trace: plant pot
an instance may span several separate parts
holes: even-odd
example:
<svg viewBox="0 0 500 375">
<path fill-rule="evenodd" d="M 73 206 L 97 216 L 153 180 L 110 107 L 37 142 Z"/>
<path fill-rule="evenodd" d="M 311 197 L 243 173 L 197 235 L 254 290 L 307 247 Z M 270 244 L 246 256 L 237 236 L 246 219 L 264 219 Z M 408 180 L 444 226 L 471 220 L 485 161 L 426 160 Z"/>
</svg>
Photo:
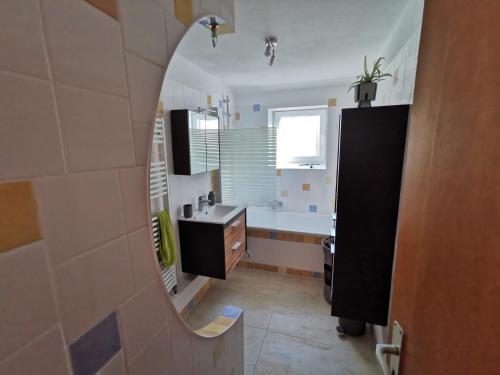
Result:
<svg viewBox="0 0 500 375">
<path fill-rule="evenodd" d="M 359 103 L 358 107 L 371 107 L 371 101 L 375 100 L 376 96 L 377 88 L 377 83 L 363 83 L 355 86 L 355 102 Z"/>
</svg>

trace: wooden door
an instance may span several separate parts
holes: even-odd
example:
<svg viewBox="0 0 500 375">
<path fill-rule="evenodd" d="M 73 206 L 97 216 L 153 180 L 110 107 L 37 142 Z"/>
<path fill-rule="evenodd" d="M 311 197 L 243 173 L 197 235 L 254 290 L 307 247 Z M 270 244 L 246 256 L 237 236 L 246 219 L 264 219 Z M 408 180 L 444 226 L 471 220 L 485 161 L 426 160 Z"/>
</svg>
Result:
<svg viewBox="0 0 500 375">
<path fill-rule="evenodd" d="M 399 321 L 405 331 L 400 375 L 447 375 L 500 374 L 500 67 L 500 1 L 426 0 L 425 5 L 414 102 L 412 113 L 401 207 L 391 311 L 391 319 Z"/>
</svg>

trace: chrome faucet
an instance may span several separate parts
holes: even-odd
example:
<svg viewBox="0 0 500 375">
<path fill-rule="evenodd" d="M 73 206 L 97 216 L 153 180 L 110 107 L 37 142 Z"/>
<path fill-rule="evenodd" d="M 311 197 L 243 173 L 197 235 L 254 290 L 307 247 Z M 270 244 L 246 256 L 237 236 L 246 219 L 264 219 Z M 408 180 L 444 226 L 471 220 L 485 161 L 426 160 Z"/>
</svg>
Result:
<svg viewBox="0 0 500 375">
<path fill-rule="evenodd" d="M 273 210 L 278 209 L 276 208 L 281 208 L 283 207 L 283 203 L 282 201 L 274 200 L 270 202 L 270 204 Z"/>
<path fill-rule="evenodd" d="M 206 195 L 201 195 L 203 196 L 199 196 L 198 201 L 198 211 L 202 211 L 205 204 L 210 204 L 211 202 L 210 200 L 206 199 Z"/>
</svg>

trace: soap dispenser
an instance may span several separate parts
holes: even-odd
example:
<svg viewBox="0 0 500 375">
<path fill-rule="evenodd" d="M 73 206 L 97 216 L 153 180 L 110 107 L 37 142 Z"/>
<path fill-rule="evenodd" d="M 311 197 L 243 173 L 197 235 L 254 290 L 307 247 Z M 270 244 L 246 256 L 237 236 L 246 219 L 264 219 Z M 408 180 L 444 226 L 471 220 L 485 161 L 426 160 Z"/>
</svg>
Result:
<svg viewBox="0 0 500 375">
<path fill-rule="evenodd" d="M 210 191 L 208 194 L 209 206 L 211 206 L 215 205 L 216 200 L 216 196 L 214 191 Z"/>
</svg>

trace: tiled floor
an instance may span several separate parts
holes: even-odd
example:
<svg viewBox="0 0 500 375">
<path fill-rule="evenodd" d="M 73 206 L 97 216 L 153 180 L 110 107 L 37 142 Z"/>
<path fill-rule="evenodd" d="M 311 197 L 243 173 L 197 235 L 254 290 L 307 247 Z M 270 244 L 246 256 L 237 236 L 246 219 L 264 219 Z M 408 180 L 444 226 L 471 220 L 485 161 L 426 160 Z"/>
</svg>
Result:
<svg viewBox="0 0 500 375">
<path fill-rule="evenodd" d="M 322 280 L 297 277 L 237 267 L 232 273 L 230 279 L 225 281 L 217 280 L 201 301 L 188 316 L 187 321 L 194 330 L 200 328 L 215 318 L 225 305 L 235 305 L 244 308 L 245 338 L 245 375 L 283 374 L 304 375 L 308 374 L 325 375 L 345 374 L 352 375 L 363 375 L 380 374 L 374 354 L 375 342 L 371 332 L 360 338 L 347 337 L 341 338 L 336 334 L 337 318 L 330 317 L 330 305 L 324 300 Z"/>
</svg>

